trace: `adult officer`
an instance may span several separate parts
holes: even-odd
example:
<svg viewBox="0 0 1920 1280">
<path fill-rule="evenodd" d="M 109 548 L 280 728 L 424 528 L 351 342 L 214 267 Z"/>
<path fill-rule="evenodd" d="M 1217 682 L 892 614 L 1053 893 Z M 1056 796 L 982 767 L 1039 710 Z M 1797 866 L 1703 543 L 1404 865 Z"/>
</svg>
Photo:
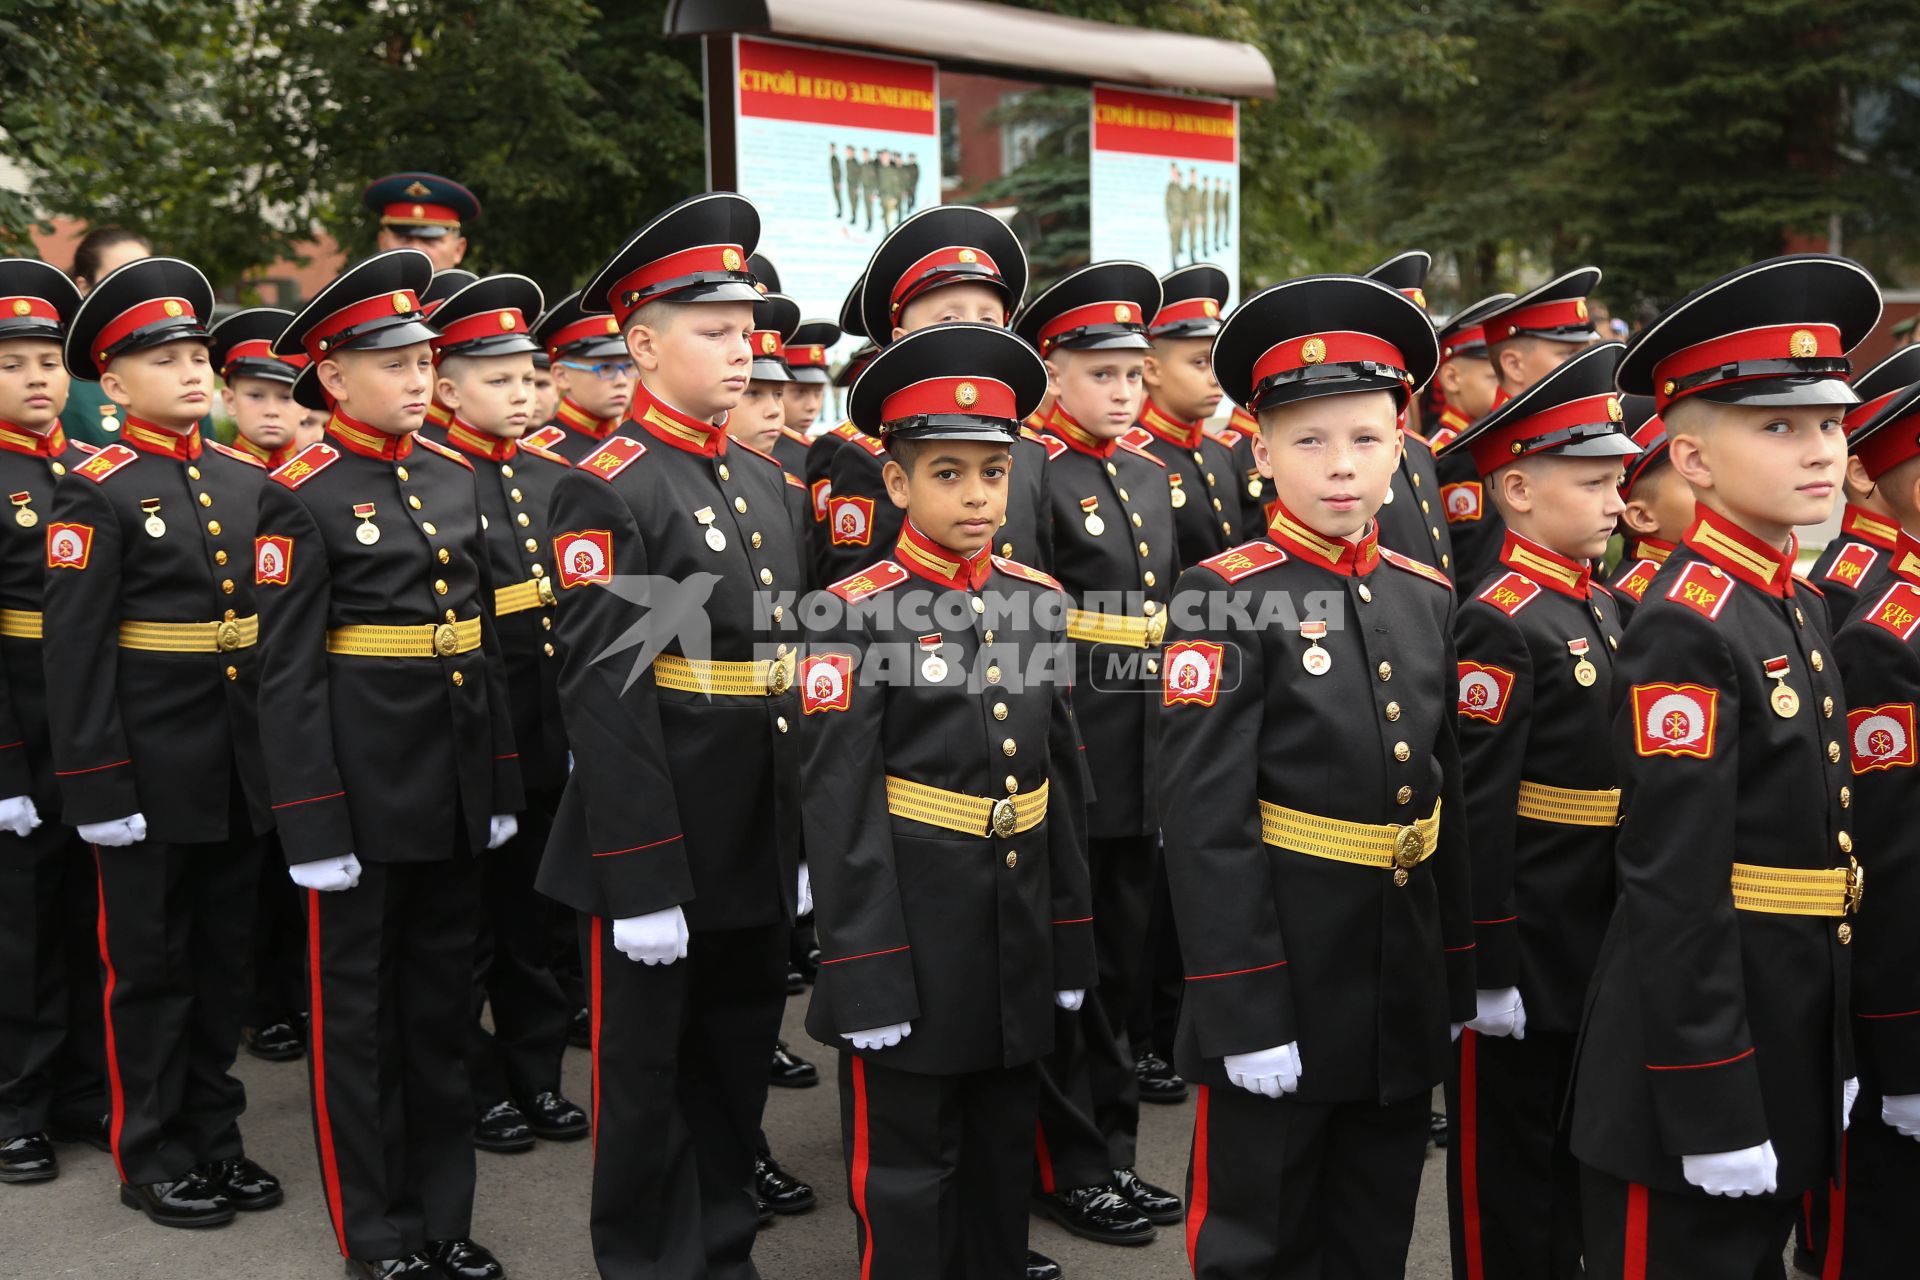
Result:
<svg viewBox="0 0 1920 1280">
<path fill-rule="evenodd" d="M 377 179 L 362 190 L 362 206 L 378 216 L 377 248 L 383 251 L 400 248 L 415 248 L 428 255 L 434 270 L 443 271 L 458 267 L 468 246 L 463 228 L 481 215 L 480 203 L 470 190 L 456 181 L 427 172 L 401 172 Z"/>
</svg>

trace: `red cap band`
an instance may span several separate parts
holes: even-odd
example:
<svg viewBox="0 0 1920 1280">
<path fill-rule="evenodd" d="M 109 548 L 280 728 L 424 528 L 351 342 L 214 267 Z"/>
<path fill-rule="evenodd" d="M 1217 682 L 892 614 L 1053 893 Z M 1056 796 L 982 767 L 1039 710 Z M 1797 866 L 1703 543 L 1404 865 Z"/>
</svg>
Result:
<svg viewBox="0 0 1920 1280">
<path fill-rule="evenodd" d="M 1324 364 L 1371 362 L 1389 367 L 1405 376 L 1406 359 L 1397 347 L 1373 335 L 1349 331 L 1336 331 L 1289 339 L 1268 349 L 1253 365 L 1253 382 L 1256 389 L 1269 378 L 1293 370 Z"/>
<path fill-rule="evenodd" d="M 1652 373 L 1658 407 L 1663 410 L 1675 397 L 1678 382 L 1708 370 L 1744 362 L 1795 359 L 1837 359 L 1846 357 L 1837 326 L 1824 323 L 1766 326 L 1729 334 L 1674 352 L 1654 366 Z M 1686 387 L 1683 395 L 1743 380 L 1737 373 Z M 1781 376 L 1774 372 L 1756 376 Z"/>
<path fill-rule="evenodd" d="M 1487 346 L 1487 335 L 1483 326 L 1475 325 L 1462 328 L 1451 333 L 1441 347 L 1441 362 L 1448 360 L 1470 348 Z"/>
<path fill-rule="evenodd" d="M 35 297 L 13 296 L 0 298 L 0 320 L 32 317 L 47 320 L 58 324 L 62 320 L 56 308 L 47 300 Z"/>
<path fill-rule="evenodd" d="M 1009 385 L 990 378 L 941 377 L 921 381 L 900 389 L 885 398 L 881 408 L 882 422 L 891 422 L 922 415 L 959 412 L 1013 420 L 1017 417 L 1015 393 Z"/>
<path fill-rule="evenodd" d="M 1536 303 L 1495 316 L 1485 328 L 1488 341 L 1499 342 L 1527 331 L 1573 328 L 1590 325 L 1587 300 L 1583 297 Z"/>
<path fill-rule="evenodd" d="M 428 203 L 400 202 L 387 205 L 383 210 L 381 220 L 383 224 L 418 225 L 432 225 L 456 228 L 460 226 L 460 220 L 455 210 L 447 206 Z"/>
<path fill-rule="evenodd" d="M 238 360 L 251 359 L 281 363 L 297 370 L 305 368 L 311 361 L 303 354 L 284 356 L 277 356 L 272 353 L 270 339 L 251 339 L 234 344 L 228 351 L 220 372 L 223 378 Z"/>
<path fill-rule="evenodd" d="M 828 364 L 826 347 L 818 344 L 790 346 L 785 348 L 786 359 L 791 367 L 814 367 L 825 368 Z"/>
<path fill-rule="evenodd" d="M 704 273 L 736 273 L 744 271 L 746 256 L 738 245 L 704 245 L 685 250 L 648 262 L 614 284 L 607 299 L 619 324 L 623 324 L 633 311 L 666 291 L 658 287 Z"/>
<path fill-rule="evenodd" d="M 1143 327 L 1144 319 L 1137 308 L 1128 302 L 1103 301 L 1074 308 L 1048 321 L 1039 332 L 1039 349 L 1044 356 L 1062 336 L 1076 330 L 1098 325 L 1127 325 Z"/>
<path fill-rule="evenodd" d="M 771 330 L 755 330 L 751 336 L 751 348 L 754 359 L 785 359 L 785 349 L 778 332 Z"/>
<path fill-rule="evenodd" d="M 431 343 L 436 353 L 445 348 L 507 333 L 526 333 L 528 327 L 524 315 L 516 308 L 505 308 L 463 317 L 446 325 Z"/>
<path fill-rule="evenodd" d="M 1872 436 L 1853 449 L 1853 453 L 1861 462 L 1870 480 L 1877 482 L 1884 474 L 1907 460 L 1920 455 L 1920 406 L 1915 406 L 1899 418 L 1875 431 Z"/>
<path fill-rule="evenodd" d="M 413 290 L 402 290 L 359 301 L 329 316 L 309 329 L 303 338 L 303 346 L 314 361 L 323 360 L 337 336 L 371 321 L 394 315 L 409 315 L 422 310 L 417 296 Z"/>
<path fill-rule="evenodd" d="M 1149 330 L 1157 330 L 1170 325 L 1191 321 L 1217 319 L 1219 315 L 1219 304 L 1210 297 L 1183 299 L 1163 307 L 1154 317 Z"/>
<path fill-rule="evenodd" d="M 573 322 L 561 328 L 547 338 L 547 349 L 551 358 L 560 358 L 562 349 L 577 342 L 617 335 L 620 331 L 620 321 L 613 316 L 603 315 L 594 315 Z"/>
<path fill-rule="evenodd" d="M 942 270 L 960 267 L 985 267 L 996 281 L 1003 279 L 996 262 L 983 251 L 968 246 L 945 246 L 925 256 L 905 269 L 894 283 L 890 292 L 890 314 L 896 319 L 907 304 L 927 290 L 953 281 L 940 278 Z"/>
<path fill-rule="evenodd" d="M 120 341 L 137 330 L 151 324 L 184 317 L 197 319 L 191 304 L 186 299 L 175 297 L 148 299 L 133 306 L 102 327 L 96 338 L 95 364 L 103 371 L 106 367 L 111 349 Z"/>
<path fill-rule="evenodd" d="M 1848 409 L 1844 417 L 1844 424 L 1850 430 L 1860 426 L 1877 414 L 1879 410 L 1904 388 L 1897 387 L 1889 391 Z"/>
<path fill-rule="evenodd" d="M 1567 442 L 1563 440 L 1551 440 L 1530 448 L 1525 442 L 1547 437 L 1570 428 L 1623 421 L 1623 408 L 1617 396 L 1607 393 L 1566 402 L 1514 420 L 1498 428 L 1482 433 L 1470 441 L 1469 448 L 1478 469 L 1485 475 L 1518 459 Z"/>
</svg>

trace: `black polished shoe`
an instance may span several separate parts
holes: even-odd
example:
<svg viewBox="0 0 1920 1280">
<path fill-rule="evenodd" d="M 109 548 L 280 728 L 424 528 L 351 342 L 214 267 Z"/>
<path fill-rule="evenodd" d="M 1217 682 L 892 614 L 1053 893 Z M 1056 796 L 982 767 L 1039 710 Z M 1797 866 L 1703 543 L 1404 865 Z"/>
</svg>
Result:
<svg viewBox="0 0 1920 1280">
<path fill-rule="evenodd" d="M 775 1087 L 790 1088 L 807 1088 L 819 1084 L 819 1074 L 816 1066 L 793 1054 L 786 1042 L 782 1040 L 777 1042 L 771 1058 L 769 1084 Z"/>
<path fill-rule="evenodd" d="M 430 1242 L 424 1253 L 445 1275 L 456 1280 L 502 1280 L 506 1273 L 501 1263 L 485 1248 L 468 1237 Z"/>
<path fill-rule="evenodd" d="M 180 1228 L 202 1228 L 224 1226 L 235 1218 L 236 1212 L 230 1200 L 220 1191 L 196 1173 L 190 1172 L 182 1178 L 148 1184 L 121 1184 L 120 1199 L 125 1206 L 141 1211 L 156 1225 Z"/>
<path fill-rule="evenodd" d="M 776 1216 L 770 1205 L 765 1200 L 756 1197 L 756 1209 L 757 1213 L 756 1230 L 763 1229 L 773 1225 Z"/>
<path fill-rule="evenodd" d="M 1438 1148 L 1447 1148 L 1450 1137 L 1450 1133 L 1448 1116 L 1441 1112 L 1430 1112 L 1430 1120 L 1429 1133 L 1432 1144 Z"/>
<path fill-rule="evenodd" d="M 806 982 L 810 985 L 815 984 L 820 964 L 821 950 L 817 946 L 809 949 L 800 967 L 801 971 Z"/>
<path fill-rule="evenodd" d="M 592 1025 L 590 1008 L 582 1007 L 574 1012 L 570 1020 L 567 1039 L 569 1044 L 575 1047 L 591 1048 L 591 1033 Z"/>
<path fill-rule="evenodd" d="M 1178 1104 L 1187 1100 L 1188 1086 L 1184 1078 L 1177 1074 L 1169 1063 L 1157 1055 L 1150 1053 L 1137 1058 L 1136 1071 L 1140 1100 L 1145 1103 L 1164 1104 Z"/>
<path fill-rule="evenodd" d="M 1113 1186 L 1148 1220 L 1159 1225 L 1167 1225 L 1179 1222 L 1184 1215 L 1184 1206 L 1180 1197 L 1141 1179 L 1134 1169 L 1115 1170 Z"/>
<path fill-rule="evenodd" d="M 50 1180 L 58 1176 L 58 1165 L 51 1143 L 46 1134 L 37 1132 L 0 1140 L 0 1183 L 28 1183 Z"/>
<path fill-rule="evenodd" d="M 421 1252 L 394 1259 L 361 1259 L 349 1258 L 345 1260 L 345 1274 L 352 1280 L 446 1280 L 448 1273 L 435 1264 L 425 1253 Z"/>
<path fill-rule="evenodd" d="M 103 1112 L 81 1120 L 63 1119 L 57 1116 L 53 1120 L 48 1134 L 54 1143 L 86 1145 L 103 1152 L 111 1152 L 111 1112 Z"/>
<path fill-rule="evenodd" d="M 1033 1209 L 1072 1234 L 1100 1243 L 1129 1246 L 1144 1245 L 1157 1238 L 1157 1228 L 1115 1188 L 1109 1185 L 1035 1195 Z"/>
<path fill-rule="evenodd" d="M 535 1145 L 535 1138 L 523 1113 L 511 1102 L 501 1101 L 489 1108 L 476 1122 L 474 1144 L 478 1149 L 498 1153 L 517 1153 L 529 1150 Z"/>
<path fill-rule="evenodd" d="M 239 1211 L 258 1211 L 278 1206 L 285 1198 L 280 1181 L 250 1158 L 244 1155 L 211 1162 L 195 1170 L 209 1185 L 220 1191 Z"/>
<path fill-rule="evenodd" d="M 305 1036 L 298 1027 L 288 1022 L 277 1022 L 262 1028 L 244 1030 L 243 1039 L 247 1052 L 256 1058 L 271 1062 L 283 1062 L 296 1060 L 304 1056 L 306 1049 Z"/>
<path fill-rule="evenodd" d="M 535 1095 L 525 1109 L 525 1122 L 536 1137 L 552 1141 L 573 1141 L 586 1137 L 590 1130 L 590 1122 L 584 1110 L 556 1092 L 547 1091 Z"/>
<path fill-rule="evenodd" d="M 757 1158 L 755 1169 L 755 1188 L 758 1199 L 774 1213 L 786 1215 L 805 1213 L 815 1207 L 816 1195 L 812 1186 L 788 1173 L 770 1156 Z"/>
<path fill-rule="evenodd" d="M 790 966 L 785 979 L 785 991 L 788 996 L 804 993 L 807 984 L 803 973 L 797 968 Z"/>
<path fill-rule="evenodd" d="M 1062 1280 L 1063 1272 L 1059 1265 L 1038 1252 L 1028 1249 L 1022 1280 Z"/>
</svg>

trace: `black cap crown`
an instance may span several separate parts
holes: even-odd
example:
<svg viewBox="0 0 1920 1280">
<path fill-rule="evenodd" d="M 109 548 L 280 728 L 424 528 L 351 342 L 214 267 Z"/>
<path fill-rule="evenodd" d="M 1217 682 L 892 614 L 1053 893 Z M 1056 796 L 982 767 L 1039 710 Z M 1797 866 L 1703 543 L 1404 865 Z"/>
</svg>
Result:
<svg viewBox="0 0 1920 1280">
<path fill-rule="evenodd" d="M 64 338 L 64 327 L 76 315 L 81 303 L 80 294 L 67 275 L 44 261 L 25 258 L 0 258 L 0 341 L 18 338 L 42 338 L 58 342 Z"/>
<path fill-rule="evenodd" d="M 1322 275 L 1305 277 L 1273 286 L 1241 304 L 1225 322 L 1213 348 L 1214 370 L 1227 397 L 1251 412 L 1318 396 L 1386 390 L 1403 406 L 1428 382 L 1439 360 L 1435 332 L 1424 310 L 1398 290 L 1363 276 Z"/>
<path fill-rule="evenodd" d="M 205 276 L 193 265 L 170 257 L 149 257 L 127 263 L 109 274 L 86 296 L 68 323 L 63 358 L 71 377 L 95 382 L 114 356 L 179 340 L 207 340 L 213 305 L 213 291 Z"/>
<path fill-rule="evenodd" d="M 953 321 L 912 331 L 878 353 L 859 375 L 849 398 L 849 420 L 868 434 L 901 439 L 1009 442 L 1019 436 L 1020 422 L 1037 408 L 1044 396 L 1048 379 L 1044 364 L 1030 345 L 1003 327 Z"/>
<path fill-rule="evenodd" d="M 921 210 L 899 223 L 877 248 L 863 277 L 860 313 L 865 334 L 883 345 L 890 340 L 906 307 L 917 298 L 936 289 L 962 282 L 988 285 L 1003 296 L 1009 317 L 1019 308 L 1025 292 L 1029 267 L 1022 246 L 1005 222 L 984 209 L 965 205 L 938 205 Z"/>
</svg>

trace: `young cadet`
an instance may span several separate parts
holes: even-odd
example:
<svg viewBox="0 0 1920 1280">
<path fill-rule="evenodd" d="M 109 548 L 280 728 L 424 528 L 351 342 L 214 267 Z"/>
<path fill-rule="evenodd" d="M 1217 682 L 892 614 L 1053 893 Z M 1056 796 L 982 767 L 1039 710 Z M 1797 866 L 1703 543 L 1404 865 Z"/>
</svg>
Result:
<svg viewBox="0 0 1920 1280">
<path fill-rule="evenodd" d="M 937 322 L 966 321 L 1004 325 L 1020 306 L 1029 272 L 1023 248 L 1003 220 L 970 205 L 933 206 L 901 222 L 877 248 L 863 277 L 860 325 L 881 348 L 905 333 Z M 854 433 L 832 456 L 825 526 L 827 534 L 822 581 L 835 581 L 872 562 L 874 549 L 894 543 L 905 514 L 888 499 L 882 480 L 885 447 L 864 433 Z M 1014 448 L 1006 526 L 995 532 L 994 553 L 1046 569 L 1051 555 L 1046 515 L 1044 447 L 1031 440 Z"/>
<path fill-rule="evenodd" d="M 1000 326 L 952 323 L 914 331 L 887 348 L 860 378 L 849 406 L 853 422 L 886 440 L 888 493 L 908 513 L 893 553 L 827 590 L 840 602 L 832 625 L 813 635 L 800 671 L 807 780 L 802 809 L 817 882 L 822 961 L 807 1026 L 820 1041 L 841 1050 L 842 1131 L 862 1274 L 874 1277 L 1012 1277 L 1058 1270 L 1025 1248 L 1040 1060 L 1054 1041 L 1054 1007 L 1075 1008 L 1096 976 L 1082 826 L 1084 800 L 1062 648 L 1065 599 L 1052 578 L 991 552 L 1010 486 L 1011 447 L 1047 376 L 1032 348 Z M 923 607 L 935 634 L 909 620 Z"/>
<path fill-rule="evenodd" d="M 479 278 L 475 272 L 455 268 L 436 271 L 420 295 L 420 313 L 422 318 L 430 319 L 441 304 Z M 452 410 L 440 400 L 437 387 L 430 402 L 423 429 L 431 432 L 436 442 L 445 443 L 444 433 L 452 417 Z"/>
<path fill-rule="evenodd" d="M 294 392 L 307 405 L 332 404 L 324 437 L 272 472 L 261 492 L 253 574 L 266 639 L 260 701 L 267 767 L 290 877 L 307 892 L 310 1023 L 309 1069 L 320 1179 L 333 1235 L 352 1277 L 501 1277 L 504 1268 L 470 1237 L 474 1185 L 473 1114 L 465 1063 L 481 896 L 479 859 L 514 835 L 522 792 L 473 467 L 460 453 L 418 436 L 432 388 L 431 328 L 418 315 L 431 267 L 423 253 L 402 248 L 355 263 L 314 297 L 275 341 L 276 352 L 309 356 Z"/>
<path fill-rule="evenodd" d="M 1123 442 L 1141 411 L 1148 320 L 1160 312 L 1160 281 L 1138 262 L 1094 263 L 1063 278 L 1021 311 L 1013 328 L 1042 354 L 1057 398 L 1045 421 L 1054 569 L 1072 600 L 1067 634 L 1075 643 L 1074 709 L 1093 790 L 1087 824 L 1100 990 L 1089 997 L 1049 1064 L 1049 1087 L 1077 1104 L 1070 1110 L 1043 1104 L 1037 1209 L 1075 1234 L 1109 1244 L 1140 1244 L 1183 1215 L 1180 1197 L 1141 1179 L 1135 1171 L 1140 1087 L 1127 1021 L 1148 971 L 1148 933 L 1159 855 L 1163 773 L 1159 758 L 1160 709 L 1150 696 L 1160 677 L 1160 645 L 1180 556 L 1166 467 L 1140 447 Z"/>
<path fill-rule="evenodd" d="M 1417 304 L 1384 284 L 1357 276 L 1318 276 L 1291 281 L 1254 296 L 1232 314 L 1215 344 L 1215 366 L 1226 394 L 1259 415 L 1258 461 L 1277 498 L 1266 535 L 1187 570 L 1177 591 L 1162 683 L 1167 860 L 1187 974 L 1176 1065 L 1199 1086 L 1189 1178 L 1188 1254 L 1196 1277 L 1276 1276 L 1301 1258 L 1331 1277 L 1399 1277 L 1403 1275 L 1428 1135 L 1430 1094 L 1449 1069 L 1449 1029 L 1475 1016 L 1467 841 L 1455 729 L 1454 599 L 1445 574 L 1378 545 L 1375 519 L 1399 462 L 1399 412 L 1430 376 L 1438 357 L 1433 328 Z"/>
<path fill-rule="evenodd" d="M 1631 395 L 1622 397 L 1625 426 L 1640 453 L 1627 459 L 1619 492 L 1624 504 L 1619 521 L 1627 540 L 1626 550 L 1610 585 L 1623 630 L 1659 571 L 1695 519 L 1694 495 L 1686 480 L 1668 465 L 1666 424 L 1654 411 L 1653 397 Z"/>
<path fill-rule="evenodd" d="M 1898 391 L 1852 432 L 1850 468 L 1862 472 L 1899 525 L 1886 585 L 1838 629 L 1834 645 L 1847 696 L 1856 831 L 1873 867 L 1872 894 L 1862 900 L 1851 996 L 1861 1088 L 1842 1153 L 1839 1218 L 1826 1234 L 1823 1276 L 1849 1280 L 1902 1274 L 1920 1254 L 1920 1228 L 1912 1214 L 1911 1190 L 1920 1183 L 1920 966 L 1913 923 L 1920 915 L 1920 854 L 1909 837 L 1920 775 L 1916 746 L 1916 707 L 1920 701 L 1920 460 L 1920 384 Z"/>
<path fill-rule="evenodd" d="M 831 320 L 812 319 L 801 322 L 787 345 L 786 358 L 793 380 L 785 389 L 783 404 L 785 415 L 784 443 L 776 453 L 785 469 L 804 478 L 807 456 L 832 378 L 828 362 L 828 352 L 843 336 L 841 328 Z"/>
<path fill-rule="evenodd" d="M 745 449 L 731 448 L 722 420 L 737 404 L 750 374 L 753 305 L 761 297 L 744 265 L 758 237 L 759 215 L 745 198 L 722 191 L 683 201 L 640 230 L 599 269 L 584 295 L 589 306 L 610 306 L 641 376 L 630 422 L 556 487 L 551 515 L 560 598 L 561 702 L 575 759 L 537 883 L 544 893 L 581 912 L 593 1003 L 595 1150 L 590 1231 L 602 1275 L 752 1275 L 754 1147 L 782 1013 L 791 921 L 811 907 L 801 867 L 794 600 L 802 575 L 803 546 L 789 519 L 780 467 Z"/>
<path fill-rule="evenodd" d="M 56 480 L 88 455 L 70 442 L 58 424 L 70 379 L 60 359 L 65 325 L 80 307 L 80 295 L 64 273 L 36 259 L 0 259 L 0 484 L 9 493 L 12 520 L 0 526 L 0 742 L 0 828 L 0 899 L 8 903 L 8 926 L 0 936 L 0 1183 L 44 1181 L 59 1174 L 52 1140 L 83 1140 L 105 1147 L 107 1102 L 92 854 L 61 818 L 59 789 L 53 772 L 40 627 L 46 564 L 45 518 L 51 510 Z"/>
<path fill-rule="evenodd" d="M 845 419 L 815 436 L 810 443 L 801 477 L 807 483 L 813 522 L 808 531 L 809 552 L 818 570 L 824 566 L 827 552 L 826 499 L 830 493 L 832 460 L 839 447 L 861 432 Z M 855 282 L 843 301 L 837 326 L 843 337 L 865 338 L 860 315 L 865 273 Z M 830 375 L 830 386 L 848 389 L 878 349 L 868 341 L 843 363 L 841 370 Z"/>
<path fill-rule="evenodd" d="M 1635 451 L 1613 383 L 1621 345 L 1592 346 L 1461 433 L 1455 444 L 1472 455 L 1506 531 L 1498 563 L 1458 610 L 1455 622 L 1459 739 L 1473 887 L 1477 1013 L 1459 1038 L 1457 1068 L 1448 1080 L 1448 1185 L 1455 1280 L 1577 1280 L 1581 1273 L 1578 1172 L 1561 1130 L 1582 1004 L 1615 898 L 1613 840 L 1619 802 L 1613 762 L 1597 747 L 1609 735 L 1613 662 L 1621 631 L 1612 595 L 1591 577 L 1591 566 L 1605 551 L 1621 514 L 1620 472 Z"/>
<path fill-rule="evenodd" d="M 1152 346 L 1143 363 L 1144 396 L 1139 419 L 1140 430 L 1128 439 L 1165 465 L 1183 568 L 1234 544 L 1234 523 L 1239 514 L 1231 448 L 1204 432 L 1204 425 L 1218 407 L 1222 394 L 1211 367 L 1211 348 L 1231 286 L 1224 271 L 1210 264 L 1197 264 L 1161 277 L 1162 302 L 1146 329 Z"/>
<path fill-rule="evenodd" d="M 1851 1062 L 1847 985 L 1858 890 L 1844 699 L 1817 593 L 1795 583 L 1793 527 L 1825 519 L 1842 473 L 1846 354 L 1879 317 L 1880 294 L 1868 273 L 1845 259 L 1799 254 L 1749 266 L 1695 290 L 1634 338 L 1617 373 L 1622 392 L 1652 396 L 1667 427 L 1669 464 L 1695 491 L 1697 518 L 1638 605 L 1615 661 L 1614 758 L 1625 814 L 1616 841 L 1617 902 L 1590 991 L 1576 1065 L 1570 1145 L 1582 1166 L 1584 1247 L 1588 1275 L 1750 1280 L 1763 1265 L 1777 1267 L 1801 1194 L 1834 1174 Z"/>
<path fill-rule="evenodd" d="M 254 457 L 271 470 L 298 451 L 297 431 L 304 410 L 292 397 L 292 383 L 307 362 L 305 355 L 283 358 L 270 355 L 270 346 L 294 314 L 278 308 L 251 308 L 231 314 L 209 329 L 210 360 L 222 380 L 222 402 L 235 427 L 234 447 Z M 284 875 L 276 868 L 276 879 L 284 882 Z"/>
<path fill-rule="evenodd" d="M 362 193 L 362 205 L 380 217 L 376 245 L 382 251 L 411 247 L 428 255 L 435 272 L 457 268 L 468 248 L 463 226 L 478 218 L 482 208 L 473 193 L 458 182 L 431 173 L 405 172 L 389 175 L 371 183 Z"/>
<path fill-rule="evenodd" d="M 1400 458 L 1387 500 L 1378 515 L 1381 544 L 1452 575 L 1453 544 L 1444 512 L 1434 510 L 1440 499 L 1440 481 L 1429 439 L 1421 433 L 1416 404 L 1410 404 L 1401 425 L 1405 437 Z M 1425 312 L 1427 308 L 1423 285 L 1432 257 L 1422 249 L 1403 252 L 1362 273 L 1400 291 Z"/>
<path fill-rule="evenodd" d="M 1428 437 L 1434 451 L 1444 450 L 1468 426 L 1491 411 L 1498 383 L 1487 345 L 1482 319 L 1503 309 L 1516 295 L 1499 292 L 1460 310 L 1439 327 L 1440 360 L 1430 392 L 1437 391 L 1441 402 Z M 1477 500 L 1481 489 L 1476 480 L 1472 489 Z M 1453 514 L 1451 507 L 1446 511 L 1451 524 Z"/>
<path fill-rule="evenodd" d="M 557 411 L 560 398 L 560 393 L 555 385 L 551 369 L 551 355 L 544 348 L 534 353 L 534 401 L 533 420 L 544 424 L 552 421 Z"/>
<path fill-rule="evenodd" d="M 1588 315 L 1587 296 L 1601 279 L 1600 269 L 1582 266 L 1479 315 L 1478 321 L 1496 383 L 1489 409 L 1497 407 L 1591 344 L 1597 336 Z M 1441 449 L 1438 460 L 1454 546 L 1455 571 L 1460 581 L 1475 582 L 1495 563 L 1504 536 L 1497 515 L 1486 510 L 1483 495 L 1478 492 L 1480 477 L 1470 455 Z"/>
<path fill-rule="evenodd" d="M 1887 580 L 1899 523 L 1863 470 L 1849 462 L 1843 488 L 1845 502 L 1839 532 L 1822 550 L 1809 571 L 1808 579 L 1822 592 L 1832 628 L 1836 631 L 1855 611 L 1863 597 L 1876 595 Z M 1898 350 L 1852 382 L 1861 403 L 1847 411 L 1846 423 L 1850 431 L 1872 419 L 1895 393 L 1920 380 L 1920 347 L 1911 346 Z"/>
<path fill-rule="evenodd" d="M 480 925 L 468 1050 L 477 1146 L 487 1150 L 526 1150 L 536 1138 L 566 1142 L 588 1136 L 588 1116 L 560 1093 L 561 1068 L 571 1010 L 546 960 L 546 915 L 532 906 L 534 878 L 567 771 L 567 746 L 558 699 L 558 664 L 553 632 L 555 596 L 547 565 L 550 544 L 546 518 L 552 490 L 569 466 L 559 455 L 520 443 L 534 426 L 530 316 L 539 316 L 543 299 L 537 285 L 523 276 L 486 276 L 449 297 L 434 311 L 436 396 L 452 413 L 443 441 L 473 467 L 493 590 L 491 609 L 502 654 L 525 805 L 519 813 L 517 833 L 482 861 Z M 492 1033 L 480 1024 L 481 1005 L 492 1006 Z"/>
<path fill-rule="evenodd" d="M 561 400 L 548 424 L 524 438 L 527 444 L 556 453 L 574 465 L 600 449 L 626 416 L 634 394 L 635 371 L 616 321 L 605 313 L 588 313 L 583 307 L 591 300 L 578 290 L 550 307 L 535 323 L 534 337 L 543 345 L 550 360 L 550 372 Z"/>
<path fill-rule="evenodd" d="M 199 429 L 215 390 L 203 319 L 212 313 L 212 289 L 196 267 L 157 256 L 129 264 L 98 283 L 68 324 L 63 359 L 69 375 L 96 382 L 126 417 L 120 439 L 60 477 L 46 520 L 44 621 L 47 707 L 62 814 L 95 849 L 113 1147 L 123 1203 L 165 1226 L 209 1226 L 282 1201 L 280 1182 L 245 1156 L 238 1124 L 246 1094 L 230 1071 L 240 1038 L 262 834 L 271 827 L 256 716 L 258 628 L 245 568 L 264 469 L 250 456 L 202 440 Z"/>
</svg>

